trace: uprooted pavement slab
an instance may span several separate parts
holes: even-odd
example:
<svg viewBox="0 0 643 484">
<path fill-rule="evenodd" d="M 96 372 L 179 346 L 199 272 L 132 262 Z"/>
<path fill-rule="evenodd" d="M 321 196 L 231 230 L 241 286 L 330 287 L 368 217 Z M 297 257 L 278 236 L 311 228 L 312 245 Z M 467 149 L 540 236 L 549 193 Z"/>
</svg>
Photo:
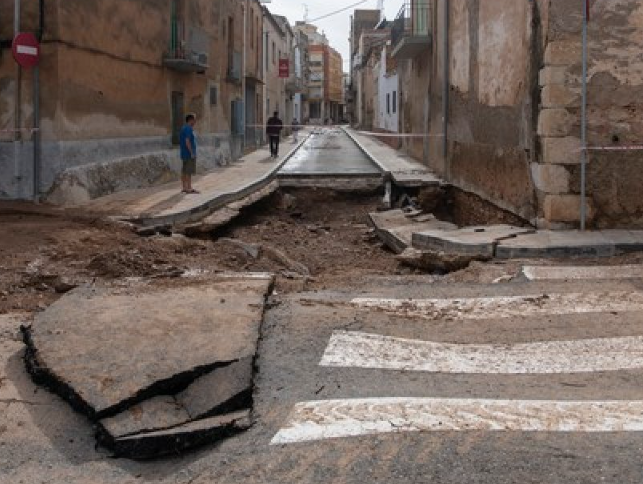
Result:
<svg viewBox="0 0 643 484">
<path fill-rule="evenodd" d="M 116 284 L 75 289 L 38 316 L 31 325 L 22 329 L 27 348 L 25 362 L 33 380 L 57 394 L 90 419 L 96 428 L 98 441 L 119 456 L 142 459 L 177 453 L 230 435 L 248 428 L 251 422 L 254 359 L 256 354 L 265 301 L 273 285 L 273 276 L 265 274 L 217 275 L 205 281 L 183 281 L 167 285 L 141 282 L 124 285 Z"/>
</svg>

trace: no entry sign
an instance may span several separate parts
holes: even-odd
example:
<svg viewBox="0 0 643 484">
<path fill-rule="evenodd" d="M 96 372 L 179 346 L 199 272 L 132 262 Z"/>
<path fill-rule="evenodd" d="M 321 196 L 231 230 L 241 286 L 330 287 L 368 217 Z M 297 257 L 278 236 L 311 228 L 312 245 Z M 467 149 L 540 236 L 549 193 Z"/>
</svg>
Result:
<svg viewBox="0 0 643 484">
<path fill-rule="evenodd" d="M 12 45 L 12 50 L 14 58 L 18 64 L 24 68 L 31 68 L 38 65 L 40 56 L 40 49 L 39 42 L 33 34 L 29 33 L 19 33 L 14 38 Z"/>
</svg>

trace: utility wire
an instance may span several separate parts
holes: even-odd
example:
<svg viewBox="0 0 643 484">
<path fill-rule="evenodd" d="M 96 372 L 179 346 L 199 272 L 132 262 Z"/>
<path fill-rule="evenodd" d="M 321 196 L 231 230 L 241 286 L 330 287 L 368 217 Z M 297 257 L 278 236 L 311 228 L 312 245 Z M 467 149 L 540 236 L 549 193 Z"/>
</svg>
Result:
<svg viewBox="0 0 643 484">
<path fill-rule="evenodd" d="M 313 23 L 327 18 L 346 11 L 363 4 L 368 2 L 370 0 L 362 0 L 358 2 L 350 5 L 341 9 L 322 16 L 308 21 L 309 23 Z"/>
</svg>

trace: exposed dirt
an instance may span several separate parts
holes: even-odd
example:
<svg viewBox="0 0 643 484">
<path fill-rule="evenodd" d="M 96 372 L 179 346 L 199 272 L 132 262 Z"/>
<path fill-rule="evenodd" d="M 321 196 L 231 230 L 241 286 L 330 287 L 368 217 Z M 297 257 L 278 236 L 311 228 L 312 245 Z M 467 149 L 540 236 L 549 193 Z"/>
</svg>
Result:
<svg viewBox="0 0 643 484">
<path fill-rule="evenodd" d="M 374 275 L 409 274 L 411 270 L 403 268 L 370 232 L 366 224 L 366 214 L 377 207 L 380 196 L 348 195 L 325 191 L 306 190 L 285 196 L 276 195 L 253 207 L 236 222 L 210 240 L 189 239 L 182 236 L 142 238 L 127 227 L 112 223 L 91 214 L 66 211 L 45 205 L 37 206 L 28 203 L 0 202 L 0 222 L 2 229 L 0 240 L 0 313 L 43 309 L 67 291 L 78 285 L 102 279 L 121 279 L 133 277 L 172 278 L 193 274 L 223 271 L 270 271 L 280 275 L 277 286 L 278 291 L 302 290 Z M 220 240 L 223 236 L 258 245 L 259 254 L 247 252 L 243 246 Z"/>
</svg>

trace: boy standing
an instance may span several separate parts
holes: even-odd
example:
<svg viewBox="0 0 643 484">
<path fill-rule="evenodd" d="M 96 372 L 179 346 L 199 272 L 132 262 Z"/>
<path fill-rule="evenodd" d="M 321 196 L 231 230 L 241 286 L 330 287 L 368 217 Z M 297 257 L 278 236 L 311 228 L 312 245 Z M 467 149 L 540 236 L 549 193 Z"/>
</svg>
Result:
<svg viewBox="0 0 643 484">
<path fill-rule="evenodd" d="M 179 140 L 180 150 L 180 154 L 182 162 L 182 193 L 189 194 L 200 193 L 192 187 L 192 176 L 196 174 L 196 168 L 197 146 L 194 131 L 194 127 L 196 123 L 196 117 L 193 113 L 186 116 L 186 122 L 181 130 Z"/>
</svg>

